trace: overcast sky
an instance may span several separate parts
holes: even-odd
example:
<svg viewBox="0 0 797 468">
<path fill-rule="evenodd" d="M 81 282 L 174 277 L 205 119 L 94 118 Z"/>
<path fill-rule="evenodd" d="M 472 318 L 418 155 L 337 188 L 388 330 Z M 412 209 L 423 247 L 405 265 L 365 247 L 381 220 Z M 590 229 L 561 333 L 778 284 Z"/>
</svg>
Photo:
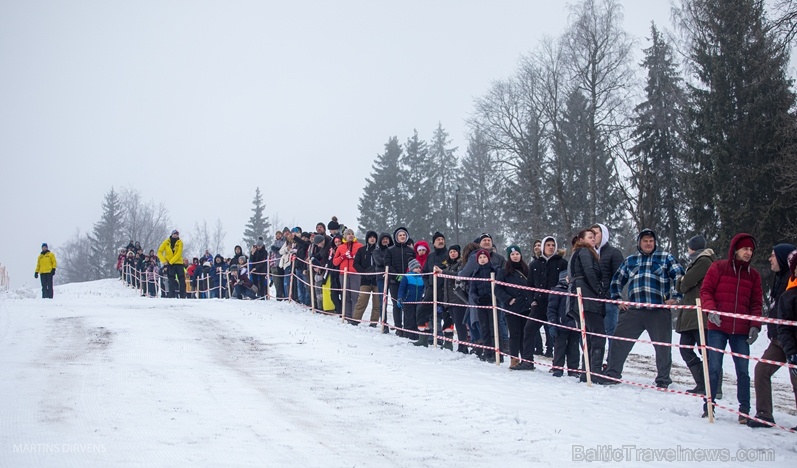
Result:
<svg viewBox="0 0 797 468">
<path fill-rule="evenodd" d="M 440 121 L 461 155 L 466 147 L 466 124 L 474 99 L 486 93 L 492 81 L 510 77 L 521 55 L 534 49 L 543 36 L 560 36 L 569 19 L 566 3 L 546 0 L 488 1 L 453 0 L 384 2 L 376 1 L 144 1 L 140 2 L 7 0 L 0 3 L 0 151 L 3 177 L 0 186 L 0 263 L 9 268 L 13 287 L 34 283 L 33 273 L 41 242 L 48 242 L 54 251 L 78 230 L 88 232 L 100 216 L 102 197 L 110 188 L 135 187 L 146 200 L 165 201 L 175 227 L 188 235 L 196 221 L 224 222 L 228 251 L 240 241 L 256 186 L 262 189 L 269 214 L 279 213 L 282 225 L 297 224 L 307 230 L 335 215 L 347 225 L 357 226 L 357 203 L 374 159 L 391 135 L 403 143 L 416 128 L 427 141 Z M 650 21 L 669 28 L 669 0 L 624 0 L 626 29 L 646 48 Z"/>
</svg>

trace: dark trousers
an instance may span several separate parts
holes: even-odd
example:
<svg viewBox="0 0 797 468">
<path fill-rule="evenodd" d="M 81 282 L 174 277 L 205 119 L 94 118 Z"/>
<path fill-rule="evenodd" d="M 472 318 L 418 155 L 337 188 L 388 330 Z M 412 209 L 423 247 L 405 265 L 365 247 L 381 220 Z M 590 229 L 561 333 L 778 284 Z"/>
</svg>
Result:
<svg viewBox="0 0 797 468">
<path fill-rule="evenodd" d="M 279 300 L 286 297 L 285 290 L 283 275 L 285 274 L 285 269 L 278 267 L 274 267 L 272 273 L 275 277 L 273 281 L 275 286 L 276 292 L 276 296 Z"/>
<path fill-rule="evenodd" d="M 569 372 L 574 373 L 579 367 L 579 361 L 580 355 L 579 344 L 580 332 L 559 328 L 556 333 L 553 358 L 553 365 L 557 367 L 553 371 L 561 374 L 566 363 Z"/>
<path fill-rule="evenodd" d="M 391 280 L 388 287 L 392 302 L 393 309 L 393 320 L 394 326 L 398 328 L 402 328 L 403 323 L 402 318 L 402 311 L 397 305 L 397 300 L 399 285 L 398 283 Z"/>
<path fill-rule="evenodd" d="M 680 337 L 679 344 L 685 346 L 690 346 L 690 348 L 679 348 L 680 354 L 686 365 L 690 368 L 696 365 L 702 365 L 702 361 L 699 356 L 691 346 L 699 345 L 700 343 L 699 330 L 695 329 L 696 330 L 689 330 L 680 332 Z"/>
<path fill-rule="evenodd" d="M 526 324 L 531 320 L 523 317 L 528 317 L 528 313 L 521 316 L 511 313 L 507 313 L 506 316 L 507 325 L 509 330 L 509 354 L 513 357 L 520 357 L 520 351 L 524 341 L 524 332 Z M 524 353 L 524 358 L 529 359 L 534 359 L 530 356 L 526 356 Z"/>
<path fill-rule="evenodd" d="M 170 296 L 173 298 L 185 298 L 186 296 L 185 269 L 183 265 L 169 265 L 168 269 L 169 279 L 169 286 Z"/>
<path fill-rule="evenodd" d="M 40 273 L 40 278 L 42 289 L 42 298 L 53 298 L 53 273 Z"/>
<path fill-rule="evenodd" d="M 522 359 L 534 362 L 535 346 L 540 335 L 540 331 L 543 326 L 544 325 L 540 322 L 530 319 L 525 321 L 523 333 L 521 355 Z M 542 347 L 540 339 L 540 345 Z"/>
<path fill-rule="evenodd" d="M 672 335 L 671 312 L 666 309 L 631 309 L 620 313 L 614 336 L 634 339 L 638 339 L 643 331 L 647 331 L 652 341 L 667 343 L 672 343 Z M 621 340 L 611 340 L 607 375 L 616 378 L 621 378 L 624 364 L 635 343 Z M 671 348 L 667 346 L 654 346 L 656 359 L 657 375 L 654 383 L 661 386 L 669 386 L 672 382 L 670 375 L 672 363 Z"/>
<path fill-rule="evenodd" d="M 773 419 L 772 383 L 771 378 L 781 367 L 779 366 L 762 362 L 757 362 L 754 369 L 754 384 L 756 400 L 756 417 L 760 418 L 764 417 Z M 762 355 L 762 359 L 785 363 L 787 358 L 783 349 L 777 339 L 773 339 Z M 795 402 L 797 405 L 797 376 L 790 373 L 788 367 L 784 370 L 789 373 L 790 380 L 795 397 Z"/>
<path fill-rule="evenodd" d="M 483 350 L 484 356 L 494 356 L 495 352 L 493 348 L 495 347 L 494 338 L 495 331 L 493 317 L 493 309 L 478 308 L 478 313 L 482 345 L 483 345 L 489 348 Z"/>
<path fill-rule="evenodd" d="M 405 337 L 410 339 L 417 340 L 419 336 L 413 331 L 417 331 L 417 326 L 415 320 L 417 309 L 418 304 L 403 304 L 403 308 L 401 309 L 403 312 L 403 327 L 406 331 L 405 332 Z"/>
<path fill-rule="evenodd" d="M 606 343 L 606 338 L 588 334 L 586 339 L 587 343 L 587 351 L 590 362 L 590 371 L 597 374 L 601 374 Z M 605 334 L 605 325 L 604 316 L 596 312 L 592 312 L 584 311 L 585 328 L 587 332 L 594 333 Z M 582 361 L 582 370 L 586 370 L 586 367 Z"/>
<path fill-rule="evenodd" d="M 469 339 L 467 326 L 465 322 L 467 310 L 465 306 L 449 306 L 449 312 L 452 318 L 456 332 L 458 341 L 463 342 L 467 342 Z M 467 352 L 467 345 L 460 343 L 458 346 L 458 351 Z"/>
</svg>

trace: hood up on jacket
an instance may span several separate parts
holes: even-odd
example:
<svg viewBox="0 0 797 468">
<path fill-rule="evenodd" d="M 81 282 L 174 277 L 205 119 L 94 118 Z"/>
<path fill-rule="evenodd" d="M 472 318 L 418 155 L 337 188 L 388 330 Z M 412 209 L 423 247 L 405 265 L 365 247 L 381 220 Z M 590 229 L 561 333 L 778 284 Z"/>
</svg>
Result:
<svg viewBox="0 0 797 468">
<path fill-rule="evenodd" d="M 728 259 L 733 266 L 735 271 L 738 264 L 741 269 L 746 266 L 749 272 L 751 267 L 749 262 L 744 262 L 736 259 L 736 251 L 740 249 L 738 246 L 743 240 L 748 239 L 752 241 L 753 245 L 753 252 L 757 247 L 757 242 L 755 238 L 751 235 L 746 233 L 740 233 L 735 235 L 730 244 L 728 254 Z"/>
<path fill-rule="evenodd" d="M 656 232 L 651 229 L 646 228 L 640 231 L 637 237 L 637 249 L 640 254 L 645 255 L 650 255 L 654 253 L 658 250 L 658 245 Z M 654 247 L 653 251 L 649 254 L 645 254 L 640 247 L 641 238 L 645 236 L 652 236 L 654 240 Z"/>
<path fill-rule="evenodd" d="M 600 252 L 601 248 L 608 244 L 610 239 L 610 233 L 608 229 L 604 224 L 600 223 L 596 223 L 596 225 L 600 227 L 602 235 L 601 242 L 599 246 L 598 245 L 596 251 Z"/>
<path fill-rule="evenodd" d="M 390 234 L 386 232 L 381 232 L 378 237 L 377 244 L 380 249 L 387 248 L 388 248 L 394 245 L 394 243 L 393 239 L 390 235 Z M 387 247 L 383 247 L 382 245 L 382 241 L 384 238 L 388 238 L 389 242 Z"/>
<path fill-rule="evenodd" d="M 397 235 L 400 231 L 404 231 L 407 235 L 407 242 L 405 242 L 405 244 L 410 241 L 410 236 L 409 232 L 407 228 L 402 226 L 403 227 L 399 227 L 394 231 L 393 236 L 393 240 L 396 245 L 400 244 L 397 239 Z"/>
<path fill-rule="evenodd" d="M 368 231 L 366 234 L 364 247 L 368 250 L 373 250 L 377 248 L 378 246 L 379 237 L 377 233 L 374 231 Z M 377 241 L 377 243 L 376 243 L 372 246 L 367 242 L 370 237 L 374 237 Z"/>
<path fill-rule="evenodd" d="M 552 236 L 548 236 L 544 238 L 543 238 L 541 242 L 541 254 L 540 256 L 546 260 L 550 260 L 552 257 L 557 255 L 558 249 L 558 243 L 554 237 Z M 545 256 L 545 245 L 548 240 L 549 240 L 553 241 L 555 246 L 554 251 L 554 253 L 550 256 Z"/>
</svg>

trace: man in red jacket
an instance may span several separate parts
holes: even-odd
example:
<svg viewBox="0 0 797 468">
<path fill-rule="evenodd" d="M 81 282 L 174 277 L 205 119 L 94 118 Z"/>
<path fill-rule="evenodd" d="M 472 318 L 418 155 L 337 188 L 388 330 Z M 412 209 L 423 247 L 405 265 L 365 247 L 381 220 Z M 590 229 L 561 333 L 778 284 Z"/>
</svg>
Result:
<svg viewBox="0 0 797 468">
<path fill-rule="evenodd" d="M 701 287 L 700 295 L 703 307 L 709 314 L 707 345 L 713 348 L 724 350 L 729 343 L 733 352 L 745 355 L 750 355 L 750 345 L 756 341 L 762 324 L 754 319 L 762 315 L 763 296 L 760 273 L 749 264 L 756 246 L 756 241 L 751 235 L 742 233 L 735 236 L 731 242 L 727 260 L 718 260 L 710 266 Z M 733 356 L 737 378 L 737 396 L 740 411 L 739 424 L 746 424 L 750 406 L 750 389 L 749 360 Z M 722 369 L 724 354 L 717 351 L 708 350 L 709 374 L 712 400 L 716 398 L 716 390 L 723 373 Z M 751 316 L 750 319 L 722 316 L 711 311 L 726 312 Z M 705 404 L 703 417 L 707 416 Z"/>
</svg>

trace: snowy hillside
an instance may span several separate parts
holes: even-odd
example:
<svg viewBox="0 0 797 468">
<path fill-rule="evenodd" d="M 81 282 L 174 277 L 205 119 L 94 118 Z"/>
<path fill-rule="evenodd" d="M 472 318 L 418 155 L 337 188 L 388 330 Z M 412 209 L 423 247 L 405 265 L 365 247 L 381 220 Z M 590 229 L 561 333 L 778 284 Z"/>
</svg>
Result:
<svg viewBox="0 0 797 468">
<path fill-rule="evenodd" d="M 54 301 L 36 300 L 34 292 L 16 291 L 0 297 L 0 466 L 289 466 L 362 467 L 379 466 L 428 467 L 586 465 L 573 456 L 620 456 L 621 446 L 633 467 L 650 458 L 670 455 L 646 449 L 675 449 L 678 461 L 702 448 L 710 456 L 737 456 L 738 449 L 774 449 L 775 462 L 758 462 L 762 466 L 797 466 L 797 435 L 776 429 L 752 429 L 738 425 L 735 415 L 720 411 L 715 425 L 700 418 L 701 399 L 631 387 L 588 387 L 569 378 L 555 379 L 542 366 L 532 372 L 514 372 L 450 351 L 414 348 L 407 340 L 366 327 L 354 327 L 290 304 L 246 301 L 146 299 L 114 280 L 57 286 Z M 797 422 L 785 371 L 775 376 L 777 422 L 792 428 Z M 648 384 L 652 379 L 650 350 L 639 344 L 639 354 L 631 358 L 626 378 Z M 687 374 L 675 351 L 674 389 L 687 389 Z M 727 363 L 724 404 L 734 403 L 733 368 Z M 658 461 L 643 466 L 683 466 L 689 463 Z M 764 337 L 753 348 L 758 356 L 766 345 Z M 727 466 L 703 462 L 699 466 Z"/>
</svg>

